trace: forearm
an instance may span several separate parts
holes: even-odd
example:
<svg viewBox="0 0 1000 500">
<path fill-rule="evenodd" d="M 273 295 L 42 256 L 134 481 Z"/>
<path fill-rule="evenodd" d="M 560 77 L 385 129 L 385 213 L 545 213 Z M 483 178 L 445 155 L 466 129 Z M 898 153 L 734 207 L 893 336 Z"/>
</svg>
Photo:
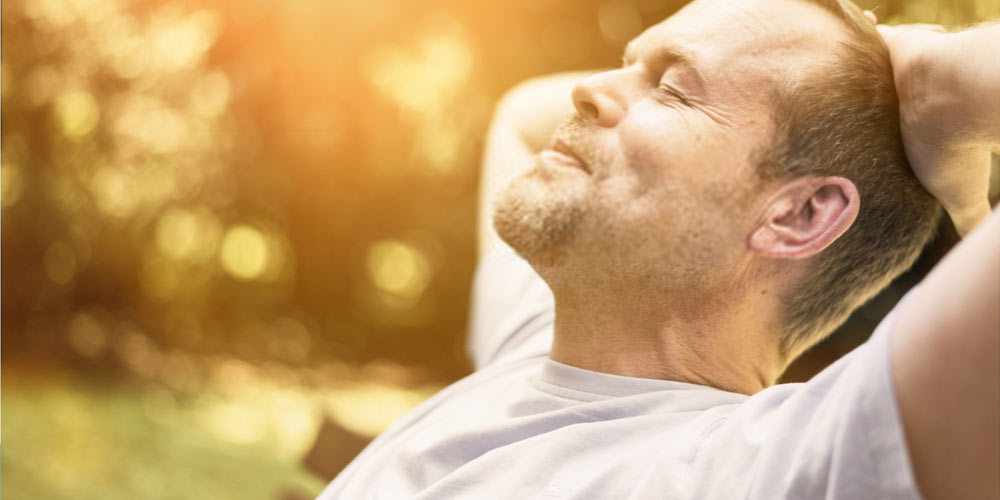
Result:
<svg viewBox="0 0 1000 500">
<path fill-rule="evenodd" d="M 946 34 L 944 30 L 916 26 L 882 27 L 882 33 L 889 46 L 900 104 L 900 125 L 908 158 L 915 174 L 927 190 L 939 200 L 948 212 L 960 234 L 967 234 L 989 215 L 988 189 L 990 172 L 990 152 L 1000 150 L 1000 53 L 996 49 L 1000 44 L 1000 23 L 994 23 Z"/>
<path fill-rule="evenodd" d="M 526 81 L 513 88 L 505 98 L 503 111 L 510 117 L 512 125 L 525 145 L 531 152 L 536 153 L 547 146 L 552 132 L 575 112 L 570 94 L 577 82 L 590 73 L 584 72 L 570 72 L 550 75 Z"/>
<path fill-rule="evenodd" d="M 996 152 L 1000 152 L 1000 21 L 994 21 L 978 27 L 958 32 L 951 35 L 955 40 L 956 50 L 968 55 L 967 76 L 971 83 L 970 88 L 975 94 L 979 105 L 977 117 L 982 120 L 983 133 L 981 137 L 984 147 Z"/>
<path fill-rule="evenodd" d="M 893 336 L 892 369 L 912 465 L 923 495 L 927 500 L 959 498 L 995 498 L 1000 489 L 1000 333 L 1000 281 L 1000 211 L 996 211 L 942 260 L 899 309 Z"/>
<path fill-rule="evenodd" d="M 573 113 L 571 91 L 576 82 L 583 77 L 585 73 L 563 73 L 529 80 L 508 91 L 498 104 L 487 137 L 482 166 L 479 212 L 479 252 L 487 250 L 496 238 L 491 221 L 492 207 L 497 193 L 513 179 L 531 166 L 532 156 L 544 148 L 555 128 Z"/>
<path fill-rule="evenodd" d="M 953 54 L 951 77 L 956 88 L 962 88 L 966 97 L 960 103 L 967 118 L 961 132 L 964 136 L 957 154 L 963 161 L 990 164 L 990 152 L 1000 152 L 1000 49 L 1000 20 L 978 26 L 951 33 L 946 38 L 949 52 Z M 963 236 L 970 232 L 990 215 L 992 208 L 985 198 L 967 206 L 953 209 L 950 213 L 956 229 Z M 990 181 L 987 179 L 975 179 L 974 182 Z"/>
<path fill-rule="evenodd" d="M 970 138 L 970 155 L 973 161 L 991 162 L 990 153 L 1000 153 L 1000 21 L 995 21 L 951 34 L 956 53 L 966 54 L 968 59 L 960 71 L 969 82 L 970 94 L 976 96 L 970 101 L 973 103 L 968 111 L 976 123 L 971 128 L 979 133 Z M 957 230 L 964 236 L 989 216 L 992 209 L 987 199 L 965 210 L 952 215 Z"/>
<path fill-rule="evenodd" d="M 948 53 L 947 59 L 950 63 L 950 70 L 942 74 L 951 78 L 952 88 L 962 89 L 962 100 L 951 104 L 961 106 L 967 118 L 963 126 L 963 141 L 967 147 L 985 151 L 1000 151 L 1000 48 L 1000 20 L 948 34 L 945 38 L 945 49 Z"/>
</svg>

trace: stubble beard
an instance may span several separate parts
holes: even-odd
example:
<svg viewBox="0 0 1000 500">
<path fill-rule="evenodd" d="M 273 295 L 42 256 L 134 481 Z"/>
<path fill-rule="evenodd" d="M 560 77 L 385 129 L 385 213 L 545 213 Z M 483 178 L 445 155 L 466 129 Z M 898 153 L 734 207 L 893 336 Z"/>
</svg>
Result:
<svg viewBox="0 0 1000 500">
<path fill-rule="evenodd" d="M 536 178 L 530 172 L 512 181 L 498 196 L 493 213 L 493 222 L 499 236 L 537 270 L 555 267 L 565 262 L 566 253 L 574 239 L 578 237 L 579 229 L 584 212 L 583 201 L 569 191 Z"/>
</svg>

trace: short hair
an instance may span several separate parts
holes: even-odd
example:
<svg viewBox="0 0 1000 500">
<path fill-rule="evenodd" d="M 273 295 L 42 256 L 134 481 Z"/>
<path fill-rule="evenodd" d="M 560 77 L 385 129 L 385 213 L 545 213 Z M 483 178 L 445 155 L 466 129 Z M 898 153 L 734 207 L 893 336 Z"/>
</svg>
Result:
<svg viewBox="0 0 1000 500">
<path fill-rule="evenodd" d="M 899 127 L 898 104 L 888 50 L 874 26 L 855 5 L 846 0 L 804 0 L 833 14 L 846 29 L 847 35 L 838 45 L 833 62 L 823 63 L 806 76 L 779 85 L 774 96 L 773 118 L 776 130 L 772 142 L 759 165 L 762 179 L 787 179 L 808 175 L 837 175 L 851 180 L 859 190 L 860 206 L 856 220 L 840 238 L 816 256 L 806 276 L 787 293 L 779 345 L 783 358 L 788 362 L 832 332 L 849 314 L 891 283 L 893 279 L 911 267 L 935 231 L 942 210 L 937 201 L 922 187 L 909 168 Z"/>
</svg>

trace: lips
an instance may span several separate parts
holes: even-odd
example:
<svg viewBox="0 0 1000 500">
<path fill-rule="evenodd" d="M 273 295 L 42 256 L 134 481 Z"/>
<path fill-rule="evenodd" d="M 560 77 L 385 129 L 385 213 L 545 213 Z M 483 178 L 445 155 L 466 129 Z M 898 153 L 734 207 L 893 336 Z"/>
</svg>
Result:
<svg viewBox="0 0 1000 500">
<path fill-rule="evenodd" d="M 553 140 L 549 150 L 553 159 L 563 164 L 579 168 L 589 173 L 590 171 L 585 161 L 577 155 L 569 145 L 561 139 L 557 138 Z"/>
</svg>

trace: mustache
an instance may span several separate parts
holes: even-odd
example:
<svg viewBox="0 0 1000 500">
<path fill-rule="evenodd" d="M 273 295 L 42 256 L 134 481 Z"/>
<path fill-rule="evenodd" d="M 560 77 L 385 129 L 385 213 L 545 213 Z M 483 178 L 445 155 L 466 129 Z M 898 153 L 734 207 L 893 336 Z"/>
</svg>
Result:
<svg viewBox="0 0 1000 500">
<path fill-rule="evenodd" d="M 580 159 L 588 170 L 593 172 L 595 166 L 606 162 L 608 156 L 607 149 L 596 140 L 594 127 L 577 114 L 564 121 L 552 134 L 549 147 L 553 149 L 569 149 L 573 155 Z"/>
<path fill-rule="evenodd" d="M 553 133 L 552 138 L 553 141 L 560 140 L 569 145 L 579 142 L 584 142 L 586 136 L 592 133 L 588 125 L 577 113 L 560 124 Z"/>
</svg>

